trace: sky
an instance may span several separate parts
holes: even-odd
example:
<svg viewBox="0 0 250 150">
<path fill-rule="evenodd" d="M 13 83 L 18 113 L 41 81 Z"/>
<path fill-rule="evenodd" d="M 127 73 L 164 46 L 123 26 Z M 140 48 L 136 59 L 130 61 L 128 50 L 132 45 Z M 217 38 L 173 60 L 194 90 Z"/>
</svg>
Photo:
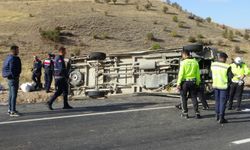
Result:
<svg viewBox="0 0 250 150">
<path fill-rule="evenodd" d="M 171 2 L 176 2 L 180 4 L 183 8 L 195 14 L 204 18 L 208 17 L 212 18 L 214 22 L 231 26 L 235 28 L 243 29 L 250 28 L 250 0 L 171 0 Z"/>
</svg>

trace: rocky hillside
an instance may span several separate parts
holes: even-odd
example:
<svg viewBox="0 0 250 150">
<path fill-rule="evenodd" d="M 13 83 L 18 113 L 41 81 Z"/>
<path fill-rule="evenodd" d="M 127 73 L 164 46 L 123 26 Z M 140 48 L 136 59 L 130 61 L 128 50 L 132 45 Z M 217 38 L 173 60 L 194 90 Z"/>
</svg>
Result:
<svg viewBox="0 0 250 150">
<path fill-rule="evenodd" d="M 37 55 L 44 59 L 47 52 L 54 51 L 56 45 L 63 45 L 68 48 L 70 54 L 75 54 L 79 55 L 93 51 L 114 52 L 132 51 L 151 48 L 156 49 L 160 47 L 180 47 L 186 44 L 198 42 L 206 45 L 210 45 L 227 52 L 232 56 L 239 55 L 244 56 L 246 60 L 249 46 L 248 35 L 243 31 L 238 30 L 222 25 L 213 22 L 211 18 L 202 19 L 185 11 L 177 4 L 167 4 L 157 0 L 119 0 L 115 3 L 104 0 L 31 0 L 0 0 L 0 54 L 1 59 L 7 55 L 9 46 L 14 43 L 20 46 L 24 67 L 24 72 L 21 80 L 30 81 L 30 73 L 29 68 L 31 67 L 32 55 Z"/>
</svg>

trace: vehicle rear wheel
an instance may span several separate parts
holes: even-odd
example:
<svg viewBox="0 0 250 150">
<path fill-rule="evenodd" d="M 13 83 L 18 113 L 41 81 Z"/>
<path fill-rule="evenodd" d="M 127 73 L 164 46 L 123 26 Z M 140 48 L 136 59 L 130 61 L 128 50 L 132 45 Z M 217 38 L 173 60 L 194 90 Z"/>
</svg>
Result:
<svg viewBox="0 0 250 150">
<path fill-rule="evenodd" d="M 199 52 L 203 50 L 203 45 L 199 44 L 195 44 L 191 45 L 188 45 L 183 47 L 183 50 L 186 50 L 192 52 Z"/>
<path fill-rule="evenodd" d="M 91 91 L 87 92 L 87 95 L 92 98 L 100 98 L 105 97 L 106 93 L 105 91 Z"/>
<path fill-rule="evenodd" d="M 79 71 L 76 70 L 70 73 L 70 84 L 74 86 L 79 86 L 83 84 L 84 82 L 84 75 Z"/>
<path fill-rule="evenodd" d="M 106 54 L 101 52 L 93 52 L 89 54 L 89 59 L 92 60 L 105 60 L 106 58 Z"/>
</svg>

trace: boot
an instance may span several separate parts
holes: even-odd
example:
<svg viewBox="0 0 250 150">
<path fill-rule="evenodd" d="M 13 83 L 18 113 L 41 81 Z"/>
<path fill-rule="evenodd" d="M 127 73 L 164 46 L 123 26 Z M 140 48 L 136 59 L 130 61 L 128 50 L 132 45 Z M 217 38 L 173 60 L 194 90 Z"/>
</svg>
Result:
<svg viewBox="0 0 250 150">
<path fill-rule="evenodd" d="M 201 119 L 201 116 L 199 111 L 196 111 L 195 114 L 196 115 L 195 118 L 197 119 Z"/>
<path fill-rule="evenodd" d="M 232 110 L 233 109 L 231 105 L 230 107 L 229 105 L 228 110 Z"/>
<path fill-rule="evenodd" d="M 225 116 L 220 116 L 219 123 L 221 124 L 228 123 L 228 121 L 223 117 Z"/>
<path fill-rule="evenodd" d="M 217 122 L 218 120 L 219 122 L 220 118 L 219 114 L 216 114 L 215 116 Z"/>
<path fill-rule="evenodd" d="M 46 102 L 46 105 L 49 110 L 53 110 L 53 109 L 52 105 L 50 101 Z"/>
<path fill-rule="evenodd" d="M 201 115 L 200 114 L 196 114 L 195 118 L 197 119 L 201 119 Z"/>
<path fill-rule="evenodd" d="M 181 104 L 177 104 L 179 105 L 175 105 L 176 108 L 180 110 L 182 109 L 182 108 Z"/>
<path fill-rule="evenodd" d="M 182 112 L 181 117 L 188 119 L 189 118 L 188 113 L 183 113 Z"/>
<path fill-rule="evenodd" d="M 73 109 L 73 107 L 68 104 L 64 104 L 63 110 L 64 109 Z"/>
</svg>

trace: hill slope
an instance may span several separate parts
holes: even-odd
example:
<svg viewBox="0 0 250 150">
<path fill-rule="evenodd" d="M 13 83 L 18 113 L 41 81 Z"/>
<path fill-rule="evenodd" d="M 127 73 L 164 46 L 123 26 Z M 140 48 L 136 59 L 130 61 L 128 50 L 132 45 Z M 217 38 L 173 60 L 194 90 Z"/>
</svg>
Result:
<svg viewBox="0 0 250 150">
<path fill-rule="evenodd" d="M 8 53 L 9 45 L 14 43 L 20 46 L 21 50 L 21 57 L 23 60 L 25 71 L 22 76 L 23 80 L 30 80 L 30 75 L 29 68 L 32 67 L 32 55 L 37 55 L 44 58 L 48 51 L 53 51 L 55 46 L 61 44 L 68 48 L 71 53 L 81 54 L 93 51 L 116 52 L 129 51 L 147 49 L 156 43 L 163 47 L 180 47 L 186 44 L 190 44 L 196 40 L 205 42 L 225 51 L 229 52 L 232 57 L 235 56 L 234 46 L 238 45 L 243 49 L 249 48 L 249 41 L 244 39 L 243 36 L 234 36 L 233 41 L 223 38 L 223 32 L 225 32 L 225 27 L 214 23 L 210 23 L 206 21 L 198 23 L 194 20 L 188 18 L 188 13 L 169 5 L 156 0 L 131 0 L 126 5 L 125 0 L 117 0 L 116 6 L 111 2 L 107 4 L 103 2 L 98 3 L 93 0 L 31 0 L 33 1 L 25 0 L 20 1 L 14 0 L 10 0 L 6 1 L 0 0 L 0 47 L 1 59 Z M 41 37 L 40 31 L 55 30 L 53 29 L 60 27 L 61 36 L 58 43 L 48 40 Z M 166 13 L 162 12 L 165 5 L 168 9 Z M 236 32 L 236 30 L 228 27 L 227 28 Z M 174 15 L 178 19 L 173 20 Z M 248 56 L 244 55 L 245 59 Z"/>
</svg>

